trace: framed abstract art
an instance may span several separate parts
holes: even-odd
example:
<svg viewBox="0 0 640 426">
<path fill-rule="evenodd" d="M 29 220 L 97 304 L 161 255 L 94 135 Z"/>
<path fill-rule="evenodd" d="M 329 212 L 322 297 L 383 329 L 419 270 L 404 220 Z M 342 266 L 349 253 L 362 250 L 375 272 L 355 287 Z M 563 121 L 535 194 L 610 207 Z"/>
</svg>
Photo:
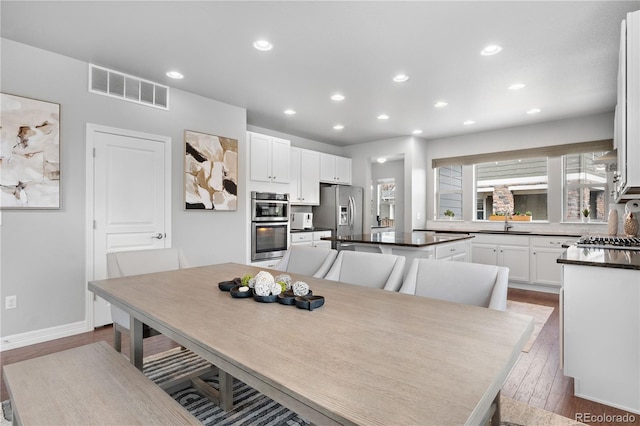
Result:
<svg viewBox="0 0 640 426">
<path fill-rule="evenodd" d="M 2 93 L 0 93 L 0 186 L 0 209 L 6 210 L 17 209 L 60 209 L 60 108 L 59 104 Z"/>
<path fill-rule="evenodd" d="M 185 198 L 185 209 L 228 211 L 235 211 L 237 207 L 238 161 L 238 141 L 234 139 L 186 130 L 184 134 L 185 144 L 184 188 Z"/>
</svg>

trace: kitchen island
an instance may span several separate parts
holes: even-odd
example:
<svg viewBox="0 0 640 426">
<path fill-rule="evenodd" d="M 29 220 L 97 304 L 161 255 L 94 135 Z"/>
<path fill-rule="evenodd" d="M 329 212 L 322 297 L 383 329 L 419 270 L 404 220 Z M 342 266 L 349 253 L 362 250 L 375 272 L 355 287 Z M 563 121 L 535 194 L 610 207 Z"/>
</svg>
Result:
<svg viewBox="0 0 640 426">
<path fill-rule="evenodd" d="M 406 257 L 405 275 L 414 258 L 423 258 L 460 261 L 470 262 L 470 241 L 474 236 L 463 234 L 440 235 L 429 232 L 414 231 L 409 233 L 401 232 L 382 232 L 358 235 L 337 237 L 324 237 L 323 240 L 329 240 L 338 242 L 341 249 L 348 249 L 352 248 L 356 251 L 373 252 L 398 255 Z"/>
</svg>

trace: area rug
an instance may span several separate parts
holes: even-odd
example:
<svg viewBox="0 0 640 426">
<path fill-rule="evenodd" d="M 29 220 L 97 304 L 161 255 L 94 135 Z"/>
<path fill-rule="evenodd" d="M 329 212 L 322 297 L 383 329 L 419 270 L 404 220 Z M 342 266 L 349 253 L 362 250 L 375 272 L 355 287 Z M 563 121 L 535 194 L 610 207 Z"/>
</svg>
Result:
<svg viewBox="0 0 640 426">
<path fill-rule="evenodd" d="M 527 315 L 534 318 L 534 329 L 529 339 L 521 352 L 529 352 L 539 334 L 551 315 L 554 309 L 553 307 L 509 300 L 507 300 L 507 311 L 513 313 Z"/>
<path fill-rule="evenodd" d="M 562 426 L 583 425 L 583 423 L 578 422 L 566 417 L 544 410 L 533 407 L 521 402 L 502 396 L 501 397 L 501 426 L 526 426 L 530 425 L 543 426 Z"/>
</svg>

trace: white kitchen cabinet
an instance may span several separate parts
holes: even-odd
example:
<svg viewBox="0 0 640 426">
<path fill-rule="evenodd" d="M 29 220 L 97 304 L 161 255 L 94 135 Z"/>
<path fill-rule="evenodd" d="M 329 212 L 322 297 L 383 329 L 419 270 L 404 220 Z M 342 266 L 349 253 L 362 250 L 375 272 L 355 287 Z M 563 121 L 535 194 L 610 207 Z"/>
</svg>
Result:
<svg viewBox="0 0 640 426">
<path fill-rule="evenodd" d="M 292 232 L 290 235 L 290 240 L 292 245 L 301 245 L 314 247 L 327 248 L 331 249 L 331 241 L 324 241 L 320 239 L 323 237 L 331 237 L 331 230 L 325 231 L 318 231 L 296 232 Z"/>
<path fill-rule="evenodd" d="M 568 238 L 564 237 L 559 238 L 555 237 L 531 237 L 530 263 L 531 271 L 531 283 L 560 287 L 562 279 L 562 265 L 556 262 L 558 258 L 565 250 L 561 245 L 566 242 Z"/>
<path fill-rule="evenodd" d="M 325 183 L 342 184 L 351 185 L 351 159 L 349 158 L 324 153 L 320 153 L 320 181 Z"/>
<path fill-rule="evenodd" d="M 579 397 L 640 414 L 640 271 L 636 270 L 580 265 L 563 264 L 563 302 L 561 314 L 564 357 L 564 375 L 574 378 L 574 394 Z"/>
<path fill-rule="evenodd" d="M 472 254 L 471 258 L 473 263 L 478 263 L 509 267 L 509 281 L 529 282 L 529 236 L 515 236 L 484 234 L 474 234 L 475 237 L 472 243 Z"/>
<path fill-rule="evenodd" d="M 636 198 L 640 192 L 640 168 L 636 167 L 640 159 L 640 114 L 640 11 L 627 13 L 627 19 L 622 22 L 621 29 L 617 93 L 617 102 L 615 120 L 614 144 L 618 154 L 617 169 L 617 180 L 614 192 L 616 202 L 630 198 Z"/>
<path fill-rule="evenodd" d="M 454 261 L 469 262 L 470 254 L 470 244 L 468 240 L 464 240 L 456 243 L 444 245 L 437 245 L 435 249 L 435 258 L 438 260 L 449 260 Z"/>
<path fill-rule="evenodd" d="M 293 147 L 290 148 L 291 156 L 291 197 L 290 201 L 292 205 L 320 205 L 320 152 Z"/>
<path fill-rule="evenodd" d="M 256 133 L 248 132 L 250 156 L 250 179 L 254 181 L 287 184 L 290 182 L 290 141 Z"/>
</svg>

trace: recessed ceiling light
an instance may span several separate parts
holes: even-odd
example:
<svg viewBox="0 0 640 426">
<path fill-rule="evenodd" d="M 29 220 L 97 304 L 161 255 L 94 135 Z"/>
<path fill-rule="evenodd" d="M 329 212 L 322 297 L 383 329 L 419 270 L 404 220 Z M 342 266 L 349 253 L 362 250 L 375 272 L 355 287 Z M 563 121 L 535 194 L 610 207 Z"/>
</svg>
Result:
<svg viewBox="0 0 640 426">
<path fill-rule="evenodd" d="M 296 111 L 291 109 L 288 109 L 284 111 L 284 114 L 289 115 L 295 115 L 296 113 Z"/>
<path fill-rule="evenodd" d="M 439 108 L 447 107 L 448 103 L 444 101 L 439 101 L 435 103 L 434 102 L 434 107 Z"/>
<path fill-rule="evenodd" d="M 333 126 L 333 129 L 336 130 L 340 130 L 344 129 L 344 126 L 341 124 L 337 124 Z"/>
<path fill-rule="evenodd" d="M 417 129 L 413 131 L 412 134 L 416 135 L 421 134 L 424 132 L 420 129 Z"/>
<path fill-rule="evenodd" d="M 498 53 L 502 50 L 502 47 L 498 45 L 488 45 L 490 46 L 486 46 L 481 52 L 481 55 L 485 56 L 489 56 L 494 55 Z"/>
<path fill-rule="evenodd" d="M 273 49 L 273 44 L 267 40 L 258 40 L 253 43 L 254 48 L 261 51 L 268 51 Z"/>
<path fill-rule="evenodd" d="M 530 108 L 526 113 L 530 115 L 540 113 L 541 111 L 541 109 L 537 108 Z"/>
<path fill-rule="evenodd" d="M 335 101 L 341 101 L 345 99 L 345 96 L 339 93 L 338 93 L 331 95 L 331 99 Z"/>
<path fill-rule="evenodd" d="M 379 120 L 385 120 L 389 119 L 389 116 L 385 114 L 381 114 L 376 118 Z"/>
<path fill-rule="evenodd" d="M 165 74 L 170 78 L 175 79 L 183 79 L 184 77 L 185 76 L 181 73 L 177 71 L 170 71 Z"/>
<path fill-rule="evenodd" d="M 406 82 L 409 78 L 410 77 L 404 74 L 399 74 L 394 77 L 393 76 L 393 81 L 396 82 Z"/>
<path fill-rule="evenodd" d="M 466 126 L 475 124 L 475 121 L 471 120 L 467 120 L 463 122 L 463 126 L 464 125 Z"/>
<path fill-rule="evenodd" d="M 380 157 L 379 159 L 378 157 L 376 161 L 381 164 L 386 162 L 386 158 Z"/>
<path fill-rule="evenodd" d="M 514 83 L 507 88 L 510 90 L 519 90 L 525 87 L 525 84 L 519 83 Z"/>
</svg>

